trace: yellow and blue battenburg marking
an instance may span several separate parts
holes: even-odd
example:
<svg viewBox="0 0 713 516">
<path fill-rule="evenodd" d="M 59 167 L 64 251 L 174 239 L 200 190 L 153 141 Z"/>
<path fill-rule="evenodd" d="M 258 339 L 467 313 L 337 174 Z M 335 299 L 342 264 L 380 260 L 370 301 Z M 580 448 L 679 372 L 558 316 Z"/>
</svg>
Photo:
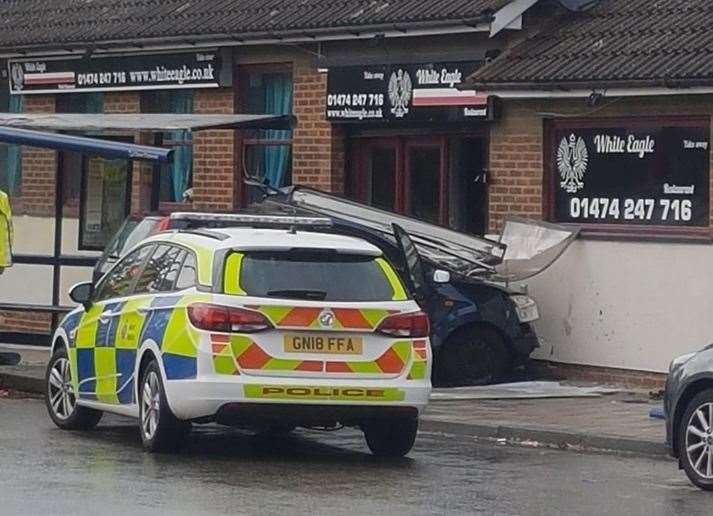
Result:
<svg viewBox="0 0 713 516">
<path fill-rule="evenodd" d="M 134 374 L 138 347 L 150 339 L 160 348 L 165 372 L 168 380 L 194 379 L 197 374 L 197 355 L 198 333 L 188 324 L 185 306 L 191 296 L 169 296 L 153 297 L 146 296 L 124 302 L 98 303 L 85 312 L 80 310 L 69 314 L 60 325 L 67 334 L 69 356 L 75 390 L 80 398 L 114 404 L 130 404 L 135 402 L 134 388 Z"/>
</svg>

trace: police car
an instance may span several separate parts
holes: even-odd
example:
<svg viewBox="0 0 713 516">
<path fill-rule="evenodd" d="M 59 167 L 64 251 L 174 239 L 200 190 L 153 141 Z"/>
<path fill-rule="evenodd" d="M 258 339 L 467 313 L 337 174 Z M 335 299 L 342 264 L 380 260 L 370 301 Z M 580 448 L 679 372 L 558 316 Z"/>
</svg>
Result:
<svg viewBox="0 0 713 516">
<path fill-rule="evenodd" d="M 143 445 L 147 451 L 169 451 L 181 444 L 193 423 L 218 423 L 278 434 L 299 426 L 325 428 L 360 426 L 374 455 L 403 456 L 412 448 L 417 433 L 418 416 L 427 404 L 431 388 L 431 356 L 428 318 L 408 295 L 397 274 L 378 248 L 361 239 L 322 231 L 329 221 L 314 218 L 245 216 L 236 216 L 236 227 L 171 231 L 148 237 L 133 248 L 95 285 L 86 282 L 75 286 L 69 296 L 81 306 L 68 314 L 55 333 L 47 376 L 47 407 L 52 420 L 62 429 L 90 429 L 98 423 L 104 411 L 138 418 Z"/>
</svg>

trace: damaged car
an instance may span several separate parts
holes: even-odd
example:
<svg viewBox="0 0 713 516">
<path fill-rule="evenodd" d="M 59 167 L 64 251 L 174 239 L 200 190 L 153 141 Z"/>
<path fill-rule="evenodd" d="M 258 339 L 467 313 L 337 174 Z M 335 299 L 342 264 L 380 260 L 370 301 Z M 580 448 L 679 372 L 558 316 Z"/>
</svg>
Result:
<svg viewBox="0 0 713 516">
<path fill-rule="evenodd" d="M 539 317 L 538 307 L 521 282 L 544 270 L 560 256 L 577 236 L 577 230 L 543 222 L 514 218 L 508 218 L 501 234 L 495 239 L 473 236 L 379 209 L 306 187 L 295 186 L 274 191 L 248 180 L 250 185 L 261 187 L 265 198 L 248 209 L 253 212 L 329 217 L 333 222 L 333 231 L 362 238 L 379 247 L 394 265 L 432 323 L 431 341 L 434 352 L 434 384 L 444 386 L 458 386 L 487 384 L 500 380 L 516 367 L 525 364 L 539 342 L 532 325 Z"/>
</svg>

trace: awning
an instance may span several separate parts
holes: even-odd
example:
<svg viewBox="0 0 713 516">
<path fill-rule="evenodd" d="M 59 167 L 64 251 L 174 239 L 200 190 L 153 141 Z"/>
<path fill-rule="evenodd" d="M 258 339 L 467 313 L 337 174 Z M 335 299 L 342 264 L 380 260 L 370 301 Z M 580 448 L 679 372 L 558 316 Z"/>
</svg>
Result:
<svg viewBox="0 0 713 516">
<path fill-rule="evenodd" d="M 0 113 L 0 126 L 27 129 L 54 131 L 152 131 L 157 132 L 181 130 L 197 131 L 211 129 L 291 129 L 295 123 L 295 117 L 291 115 L 262 115 L 240 114 L 213 115 L 199 114 L 148 114 L 144 113 L 130 114 L 52 114 Z"/>
<path fill-rule="evenodd" d="M 0 127 L 0 142 L 45 148 L 64 151 L 73 151 L 113 159 L 128 159 L 158 162 L 168 162 L 172 159 L 173 149 L 139 145 L 109 140 L 29 130 L 11 127 Z"/>
</svg>

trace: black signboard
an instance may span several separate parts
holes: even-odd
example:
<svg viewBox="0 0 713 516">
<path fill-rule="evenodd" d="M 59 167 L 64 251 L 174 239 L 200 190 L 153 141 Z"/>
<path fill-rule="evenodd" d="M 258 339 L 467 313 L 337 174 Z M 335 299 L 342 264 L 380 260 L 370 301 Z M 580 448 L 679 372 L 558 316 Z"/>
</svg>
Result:
<svg viewBox="0 0 713 516">
<path fill-rule="evenodd" d="M 707 124 L 664 123 L 659 125 L 578 126 L 574 124 L 557 125 L 552 132 L 551 169 L 554 194 L 554 219 L 559 222 L 595 224 L 615 224 L 701 227 L 709 225 L 709 208 L 710 130 Z"/>
<path fill-rule="evenodd" d="M 94 55 L 90 57 L 80 56 L 69 58 L 40 58 L 9 60 L 8 65 L 10 90 L 11 94 L 41 94 L 108 91 L 124 91 L 148 89 L 167 89 L 227 86 L 222 75 L 222 58 L 217 50 L 206 50 L 199 52 L 110 56 Z"/>
<path fill-rule="evenodd" d="M 472 90 L 459 91 L 456 86 L 483 65 L 481 61 L 417 64 L 399 64 L 335 67 L 329 69 L 326 105 L 326 118 L 335 122 L 396 122 L 465 121 L 475 119 L 492 119 L 495 115 L 493 107 L 494 99 L 489 99 Z"/>
</svg>

